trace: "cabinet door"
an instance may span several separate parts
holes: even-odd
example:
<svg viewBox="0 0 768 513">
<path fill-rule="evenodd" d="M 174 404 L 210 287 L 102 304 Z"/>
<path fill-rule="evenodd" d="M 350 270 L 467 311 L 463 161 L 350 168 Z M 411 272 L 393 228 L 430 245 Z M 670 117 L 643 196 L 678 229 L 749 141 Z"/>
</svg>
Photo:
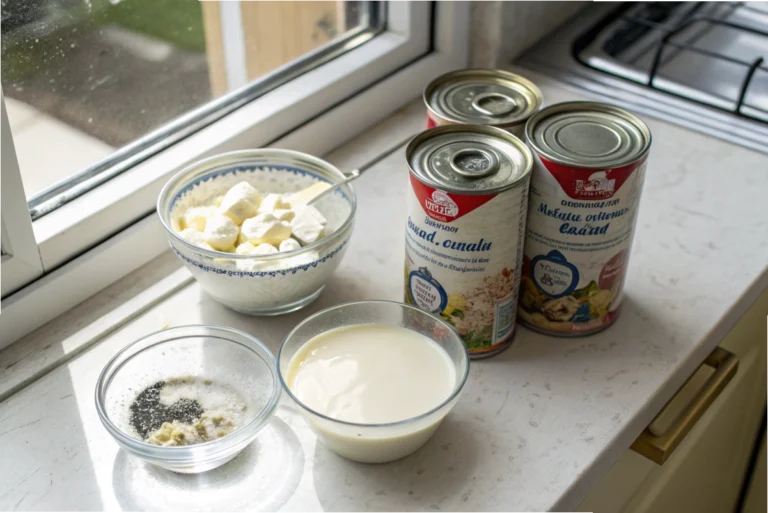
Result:
<svg viewBox="0 0 768 513">
<path fill-rule="evenodd" d="M 660 466 L 628 450 L 579 507 L 579 511 L 593 511 L 597 513 L 676 513 L 692 511 L 699 513 L 730 513 L 736 506 L 766 402 L 766 313 L 768 309 L 768 291 L 762 296 L 722 342 L 720 346 L 736 354 L 740 362 L 736 375 L 665 463 Z M 693 377 L 679 394 L 689 397 L 691 388 L 699 387 L 706 379 L 705 375 Z M 669 407 L 675 407 L 674 399 Z"/>
<path fill-rule="evenodd" d="M 740 513 L 765 513 L 768 509 L 766 458 L 766 433 L 763 432 L 762 439 L 755 467 L 752 475 L 750 478 L 750 483 L 743 509 Z"/>
</svg>

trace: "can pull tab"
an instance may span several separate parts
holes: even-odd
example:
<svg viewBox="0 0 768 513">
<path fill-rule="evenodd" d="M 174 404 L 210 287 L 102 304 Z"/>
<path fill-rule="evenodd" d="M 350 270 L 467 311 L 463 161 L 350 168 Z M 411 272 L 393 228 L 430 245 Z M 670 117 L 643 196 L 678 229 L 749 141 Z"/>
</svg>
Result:
<svg viewBox="0 0 768 513">
<path fill-rule="evenodd" d="M 502 117 L 507 115 L 516 110 L 517 106 L 516 101 L 511 97 L 498 92 L 484 92 L 476 95 L 473 99 L 471 104 L 473 109 L 485 115 L 492 117 Z"/>
<path fill-rule="evenodd" d="M 484 177 L 493 174 L 498 170 L 499 164 L 498 158 L 494 152 L 483 149 L 475 148 L 466 148 L 456 151 L 450 158 L 450 167 L 458 174 L 465 177 L 474 179 Z"/>
</svg>

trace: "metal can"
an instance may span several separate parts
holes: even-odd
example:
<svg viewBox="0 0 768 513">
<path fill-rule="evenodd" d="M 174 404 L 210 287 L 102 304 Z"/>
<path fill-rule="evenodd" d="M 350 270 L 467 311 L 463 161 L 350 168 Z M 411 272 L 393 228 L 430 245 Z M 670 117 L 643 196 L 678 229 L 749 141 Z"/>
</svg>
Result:
<svg viewBox="0 0 768 513">
<path fill-rule="evenodd" d="M 542 92 L 534 83 L 519 75 L 500 70 L 478 69 L 452 71 L 435 79 L 426 88 L 423 95 L 427 110 L 427 128 L 448 124 L 465 124 L 491 126 L 506 130 L 523 139 L 526 121 L 539 110 L 542 102 Z"/>
<path fill-rule="evenodd" d="M 531 152 L 520 139 L 502 130 L 491 127 L 460 125 L 448 125 L 431 129 L 415 137 L 407 146 L 406 155 L 410 171 L 410 185 L 407 195 L 407 211 L 405 273 L 405 301 L 440 316 L 454 326 L 465 342 L 472 359 L 497 354 L 511 343 L 515 327 L 529 183 L 533 159 Z"/>
<path fill-rule="evenodd" d="M 625 278 L 652 136 L 646 124 L 636 116 L 618 107 L 594 102 L 568 102 L 547 107 L 531 118 L 526 127 L 526 136 L 535 160 L 531 183 L 519 316 L 522 323 L 537 331 L 558 336 L 577 336 L 595 333 L 609 326 L 619 315 Z"/>
</svg>

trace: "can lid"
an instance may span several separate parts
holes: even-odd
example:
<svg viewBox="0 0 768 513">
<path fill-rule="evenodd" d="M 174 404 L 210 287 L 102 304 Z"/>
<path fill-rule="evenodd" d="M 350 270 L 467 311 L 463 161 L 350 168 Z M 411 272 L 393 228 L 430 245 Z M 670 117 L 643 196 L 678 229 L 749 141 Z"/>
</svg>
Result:
<svg viewBox="0 0 768 513">
<path fill-rule="evenodd" d="M 502 130 L 493 127 L 458 125 L 444 125 L 424 132 L 413 139 L 405 151 L 411 170 L 423 182 L 433 187 L 450 192 L 457 192 L 465 194 L 489 194 L 511 188 L 523 183 L 531 172 L 533 160 L 531 152 L 520 139 Z"/>
<path fill-rule="evenodd" d="M 540 108 L 542 100 L 541 90 L 533 83 L 521 76 L 500 70 L 459 70 L 442 75 L 428 85 L 424 93 L 424 100 L 428 108 L 442 118 L 454 123 L 487 125 L 505 128 L 524 124 L 527 119 Z"/>
<path fill-rule="evenodd" d="M 542 110 L 531 118 L 526 127 L 526 137 L 537 153 L 554 162 L 577 167 L 598 168 L 615 168 L 635 162 L 647 152 L 651 143 L 651 134 L 646 124 L 636 116 L 620 108 L 596 102 L 569 102 L 554 105 Z"/>
</svg>

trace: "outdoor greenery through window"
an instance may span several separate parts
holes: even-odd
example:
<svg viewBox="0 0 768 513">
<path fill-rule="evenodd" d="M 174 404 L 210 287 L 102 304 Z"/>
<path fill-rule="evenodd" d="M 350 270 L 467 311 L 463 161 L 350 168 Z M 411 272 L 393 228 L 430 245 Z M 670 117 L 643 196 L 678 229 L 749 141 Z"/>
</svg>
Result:
<svg viewBox="0 0 768 513">
<path fill-rule="evenodd" d="M 176 127 L 166 125 L 228 93 L 254 87 L 258 79 L 306 55 L 350 37 L 372 24 L 372 2 L 201 2 L 197 0 L 2 0 L 2 85 L 25 191 L 31 207 L 77 183 L 78 179 L 118 168 L 122 157 L 169 139 Z M 265 92 L 253 89 L 254 96 Z"/>
</svg>

